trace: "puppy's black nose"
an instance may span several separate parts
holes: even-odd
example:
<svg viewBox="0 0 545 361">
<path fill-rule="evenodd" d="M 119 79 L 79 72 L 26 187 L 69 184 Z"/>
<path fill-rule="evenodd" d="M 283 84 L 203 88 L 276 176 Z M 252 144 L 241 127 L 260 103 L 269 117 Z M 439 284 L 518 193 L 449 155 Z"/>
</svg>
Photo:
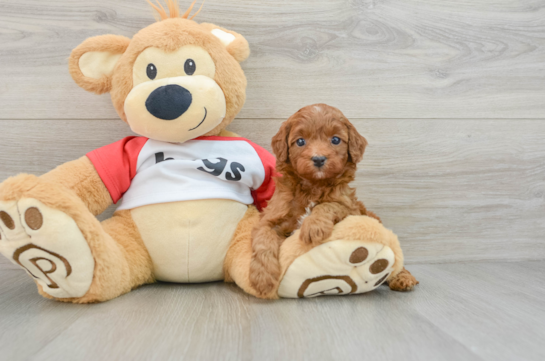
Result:
<svg viewBox="0 0 545 361">
<path fill-rule="evenodd" d="M 192 103 L 192 95 L 188 90 L 178 85 L 167 85 L 155 89 L 149 96 L 145 103 L 146 107 L 150 114 L 160 119 L 167 120 L 173 120 L 185 113 Z"/>
<path fill-rule="evenodd" d="M 320 168 L 323 166 L 327 159 L 325 156 L 315 156 L 311 158 L 314 163 L 315 166 L 319 168 Z"/>
</svg>

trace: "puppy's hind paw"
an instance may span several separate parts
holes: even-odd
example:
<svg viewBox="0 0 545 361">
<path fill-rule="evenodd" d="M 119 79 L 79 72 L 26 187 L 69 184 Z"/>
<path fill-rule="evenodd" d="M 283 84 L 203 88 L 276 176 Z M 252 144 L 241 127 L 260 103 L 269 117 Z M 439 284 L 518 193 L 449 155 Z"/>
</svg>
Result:
<svg viewBox="0 0 545 361">
<path fill-rule="evenodd" d="M 404 268 L 401 272 L 388 281 L 388 284 L 391 290 L 403 292 L 407 292 L 412 290 L 419 283 L 416 279 L 410 272 L 405 269 Z"/>
</svg>

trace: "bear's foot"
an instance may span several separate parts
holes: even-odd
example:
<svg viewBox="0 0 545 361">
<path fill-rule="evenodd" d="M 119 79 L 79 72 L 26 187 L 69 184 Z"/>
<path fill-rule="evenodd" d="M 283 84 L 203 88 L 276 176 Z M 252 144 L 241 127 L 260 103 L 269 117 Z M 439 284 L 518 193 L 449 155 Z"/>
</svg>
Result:
<svg viewBox="0 0 545 361">
<path fill-rule="evenodd" d="M 380 286 L 394 270 L 395 254 L 390 247 L 379 243 L 356 240 L 334 240 L 314 248 L 294 260 L 285 273 L 278 291 L 278 296 L 286 298 L 293 298 L 314 297 L 324 295 L 336 295 L 357 294 L 371 291 Z"/>
<path fill-rule="evenodd" d="M 44 293 L 55 298 L 75 298 L 84 296 L 88 291 L 92 283 L 95 264 L 91 251 L 87 242 L 75 221 L 64 212 L 48 207 L 38 200 L 31 198 L 22 198 L 15 201 L 0 201 L 0 252 L 15 264 L 23 268 L 41 287 Z"/>
</svg>

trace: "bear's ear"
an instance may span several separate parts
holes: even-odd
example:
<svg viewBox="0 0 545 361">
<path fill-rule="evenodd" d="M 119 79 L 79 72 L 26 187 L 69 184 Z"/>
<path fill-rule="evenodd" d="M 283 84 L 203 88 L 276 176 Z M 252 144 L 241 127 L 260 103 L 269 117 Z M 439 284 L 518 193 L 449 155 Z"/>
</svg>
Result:
<svg viewBox="0 0 545 361">
<path fill-rule="evenodd" d="M 85 90 L 99 94 L 105 93 L 111 91 L 111 80 L 114 69 L 119 59 L 129 45 L 130 39 L 124 36 L 112 35 L 103 35 L 86 39 L 86 40 L 73 50 L 69 59 L 69 70 L 72 77 L 77 84 Z"/>
<path fill-rule="evenodd" d="M 250 50 L 249 45 L 246 39 L 241 35 L 237 33 L 218 26 L 210 23 L 203 23 L 199 25 L 204 27 L 220 40 L 224 45 L 229 53 L 239 62 L 246 60 L 250 54 Z"/>
</svg>

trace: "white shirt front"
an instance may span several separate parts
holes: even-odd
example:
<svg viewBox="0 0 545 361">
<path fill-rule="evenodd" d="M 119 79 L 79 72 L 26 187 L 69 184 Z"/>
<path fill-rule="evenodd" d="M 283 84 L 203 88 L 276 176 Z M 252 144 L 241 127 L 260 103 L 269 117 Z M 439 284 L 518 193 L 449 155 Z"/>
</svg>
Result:
<svg viewBox="0 0 545 361">
<path fill-rule="evenodd" d="M 265 169 L 257 153 L 251 145 L 244 141 L 207 141 L 191 140 L 179 145 L 152 140 L 148 140 L 139 154 L 137 164 L 137 172 L 129 188 L 124 195 L 119 210 L 130 209 L 145 205 L 186 200 L 211 199 L 217 198 L 234 200 L 248 205 L 254 203 L 251 191 L 259 188 L 265 179 Z"/>
<path fill-rule="evenodd" d="M 255 204 L 261 210 L 274 192 L 274 182 L 272 178 L 276 161 L 269 152 L 244 138 L 217 137 L 200 137 L 180 144 L 163 142 L 140 137 L 128 137 L 87 154 L 110 193 L 115 203 L 123 196 L 119 210 L 131 209 L 147 205 L 188 200 L 211 199 L 225 199 L 237 201 L 246 205 Z"/>
</svg>

